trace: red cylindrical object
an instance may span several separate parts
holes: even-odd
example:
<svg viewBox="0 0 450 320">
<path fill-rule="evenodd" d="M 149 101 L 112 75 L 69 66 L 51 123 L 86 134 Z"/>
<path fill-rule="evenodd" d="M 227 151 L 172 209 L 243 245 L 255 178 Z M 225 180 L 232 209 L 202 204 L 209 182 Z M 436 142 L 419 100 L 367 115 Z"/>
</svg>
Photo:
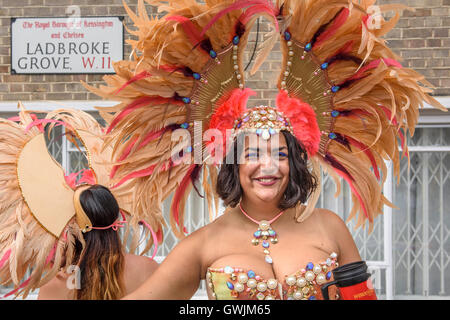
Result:
<svg viewBox="0 0 450 320">
<path fill-rule="evenodd" d="M 377 300 L 376 294 L 370 279 L 365 281 L 351 286 L 343 287 L 339 288 L 341 298 L 344 300 Z"/>
</svg>

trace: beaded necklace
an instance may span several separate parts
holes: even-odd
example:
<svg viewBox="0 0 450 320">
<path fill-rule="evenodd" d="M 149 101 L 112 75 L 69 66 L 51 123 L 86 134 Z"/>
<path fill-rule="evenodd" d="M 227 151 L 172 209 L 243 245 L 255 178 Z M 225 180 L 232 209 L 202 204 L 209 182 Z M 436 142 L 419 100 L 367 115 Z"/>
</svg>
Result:
<svg viewBox="0 0 450 320">
<path fill-rule="evenodd" d="M 252 242 L 253 246 L 258 246 L 260 242 L 261 242 L 265 256 L 265 260 L 267 263 L 272 264 L 273 260 L 271 256 L 269 251 L 270 243 L 274 244 L 278 243 L 277 233 L 271 228 L 271 224 L 279 218 L 285 211 L 281 211 L 279 214 L 269 221 L 265 220 L 258 221 L 249 216 L 242 207 L 241 203 L 239 203 L 240 210 L 244 215 L 259 226 L 257 231 L 254 232 Z"/>
</svg>

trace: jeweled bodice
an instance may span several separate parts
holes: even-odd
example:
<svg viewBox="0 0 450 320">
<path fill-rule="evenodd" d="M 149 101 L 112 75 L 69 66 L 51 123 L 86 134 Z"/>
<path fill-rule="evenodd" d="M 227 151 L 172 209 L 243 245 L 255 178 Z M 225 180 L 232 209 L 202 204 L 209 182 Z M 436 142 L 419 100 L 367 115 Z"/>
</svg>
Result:
<svg viewBox="0 0 450 320">
<path fill-rule="evenodd" d="M 309 300 L 322 299 L 322 295 L 320 289 L 322 285 L 332 280 L 332 270 L 338 266 L 337 257 L 337 253 L 332 253 L 326 261 L 318 263 L 309 262 L 305 267 L 290 275 L 286 275 L 283 283 L 275 279 L 265 279 L 259 276 L 252 270 L 227 266 L 223 268 L 208 268 L 206 276 L 207 284 L 212 293 L 213 298 L 220 300 L 232 300 L 236 299 L 245 300 L 252 300 L 256 299 L 261 300 Z M 330 298 L 339 298 L 333 286 L 330 290 Z"/>
</svg>

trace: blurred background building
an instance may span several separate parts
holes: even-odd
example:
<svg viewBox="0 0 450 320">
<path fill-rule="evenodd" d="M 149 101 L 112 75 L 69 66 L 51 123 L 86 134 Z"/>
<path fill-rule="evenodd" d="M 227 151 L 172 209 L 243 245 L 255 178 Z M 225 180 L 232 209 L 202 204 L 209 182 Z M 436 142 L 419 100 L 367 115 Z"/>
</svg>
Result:
<svg viewBox="0 0 450 320">
<path fill-rule="evenodd" d="M 394 181 L 390 175 L 384 189 L 386 195 L 399 209 L 386 209 L 384 216 L 376 221 L 375 229 L 369 236 L 366 229 L 354 230 L 351 221 L 348 225 L 359 248 L 362 258 L 368 261 L 379 297 L 389 299 L 450 299 L 450 180 L 450 114 L 437 111 L 425 106 L 420 115 L 420 123 L 413 138 L 408 140 L 411 164 L 409 172 L 407 160 L 402 161 L 400 181 Z M 120 0 L 0 0 L 0 117 L 7 118 L 17 114 L 17 102 L 21 100 L 27 109 L 46 111 L 64 107 L 81 109 L 90 113 L 101 121 L 95 106 L 111 106 L 113 102 L 103 101 L 80 85 L 81 80 L 93 85 L 102 85 L 102 74 L 14 74 L 11 65 L 12 51 L 11 26 L 15 18 L 68 17 L 76 13 L 83 17 L 123 17 L 127 27 L 133 28 Z M 415 12 L 405 11 L 397 26 L 386 37 L 391 48 L 403 58 L 402 66 L 414 68 L 436 87 L 434 96 L 450 110 L 450 0 L 381 0 L 377 4 L 401 2 L 415 8 Z M 248 80 L 248 85 L 259 93 L 252 103 L 272 105 L 277 92 L 275 88 L 280 66 L 279 46 L 255 75 Z M 49 142 L 49 150 L 68 172 L 79 171 L 85 165 L 84 156 L 61 135 L 55 134 Z M 323 193 L 318 205 L 337 212 L 343 219 L 347 219 L 351 206 L 350 191 L 345 184 L 340 197 L 334 198 L 335 185 L 326 175 L 323 179 Z M 204 200 L 193 194 L 188 203 L 186 228 L 190 233 L 209 222 L 209 215 Z M 267 29 L 267 21 L 260 20 L 258 33 L 253 31 L 248 47 L 249 64 L 257 40 L 261 43 L 263 31 Z M 162 261 L 178 240 L 167 230 L 165 242 L 158 250 L 158 260 Z M 130 46 L 123 43 L 123 56 L 126 60 L 130 54 Z M 132 10 L 136 11 L 137 0 L 125 0 Z M 194 298 L 205 298 L 203 284 Z M 158 14 L 154 7 L 145 5 L 149 14 Z M 124 40 L 133 38 L 124 28 Z M 166 202 L 164 212 L 168 212 L 169 206 Z"/>
</svg>

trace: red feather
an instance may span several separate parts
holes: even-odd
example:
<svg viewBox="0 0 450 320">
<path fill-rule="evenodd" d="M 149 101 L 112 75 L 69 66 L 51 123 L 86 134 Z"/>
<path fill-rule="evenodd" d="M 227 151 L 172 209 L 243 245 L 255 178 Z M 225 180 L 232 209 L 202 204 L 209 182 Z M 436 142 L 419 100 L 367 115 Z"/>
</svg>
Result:
<svg viewBox="0 0 450 320">
<path fill-rule="evenodd" d="M 350 143 L 351 144 L 357 147 L 365 153 L 370 160 L 373 168 L 374 170 L 375 176 L 376 176 L 378 180 L 380 180 L 380 176 L 376 162 L 374 157 L 368 146 L 348 136 L 345 136 L 345 137 Z"/>
<path fill-rule="evenodd" d="M 72 173 L 66 176 L 65 175 L 65 180 L 68 185 L 73 189 L 77 188 L 76 187 L 76 180 L 78 173 Z"/>
<path fill-rule="evenodd" d="M 348 175 L 341 171 L 335 168 L 334 170 L 345 180 L 346 180 L 350 187 L 353 193 L 358 199 L 360 203 L 362 208 L 365 215 L 369 220 L 371 222 L 373 221 L 369 216 L 365 205 L 361 196 L 354 186 L 352 180 Z"/>
<path fill-rule="evenodd" d="M 119 162 L 122 161 L 128 156 L 132 149 L 138 138 L 138 136 L 137 136 L 133 138 L 133 139 L 128 145 L 121 155 L 118 160 Z M 120 165 L 115 165 L 112 169 L 110 174 L 110 178 L 113 178 L 115 175 Z"/>
<path fill-rule="evenodd" d="M 224 140 L 226 136 L 226 131 L 234 127 L 234 121 L 240 117 L 244 113 L 249 97 L 256 95 L 256 92 L 248 88 L 242 89 L 234 89 L 232 92 L 230 97 L 222 102 L 212 116 L 210 122 L 210 129 L 216 129 L 221 130 Z"/>
<path fill-rule="evenodd" d="M 96 184 L 96 179 L 94 174 L 92 170 L 83 169 L 82 172 L 81 179 L 80 177 L 79 183 L 86 183 L 92 185 Z"/>
<path fill-rule="evenodd" d="M 160 136 L 165 130 L 165 128 L 162 129 L 155 132 L 150 132 L 146 137 L 140 144 L 137 149 L 141 148 L 147 144 L 154 139 Z M 135 137 L 129 144 L 123 152 L 122 154 L 118 160 L 119 162 L 125 160 L 131 152 L 131 151 L 138 139 L 138 137 Z M 120 165 L 115 165 L 111 171 L 110 176 L 112 178 L 114 177 Z"/>
<path fill-rule="evenodd" d="M 13 116 L 15 117 L 11 117 L 7 119 L 7 120 L 15 122 L 20 122 L 21 120 L 19 116 Z"/>
<path fill-rule="evenodd" d="M 176 221 L 177 225 L 181 227 L 179 221 L 179 210 L 180 202 L 187 189 L 188 186 L 191 181 L 191 174 L 194 170 L 197 165 L 196 164 L 192 164 L 189 168 L 186 174 L 182 180 L 175 193 L 173 200 L 171 209 L 173 217 Z M 184 227 L 182 232 L 186 232 Z"/>
<path fill-rule="evenodd" d="M 154 248 L 153 253 L 151 259 L 155 259 L 154 258 L 156 255 L 158 247 L 158 245 L 160 242 L 159 238 L 158 240 L 158 235 L 154 232 L 152 227 L 144 220 L 141 220 L 142 225 L 143 224 L 150 230 L 152 237 L 154 245 Z"/>
<path fill-rule="evenodd" d="M 334 157 L 327 153 L 327 154 L 324 158 L 324 160 L 330 164 L 339 176 L 341 176 L 349 185 L 353 193 L 358 199 L 362 207 L 364 213 L 367 218 L 372 222 L 372 220 L 369 216 L 366 208 L 361 196 L 354 186 L 353 183 L 354 179 L 353 178 L 344 166 L 338 161 Z"/>
<path fill-rule="evenodd" d="M 112 187 L 116 188 L 123 184 L 130 179 L 135 178 L 143 177 L 151 175 L 154 171 L 156 167 L 156 165 L 152 165 L 148 167 L 148 168 L 136 171 L 129 174 L 121 180 L 119 180 L 121 181 Z M 162 166 L 160 170 L 164 171 L 173 166 L 173 163 L 170 159 L 169 162 Z"/>
<path fill-rule="evenodd" d="M 276 100 L 277 108 L 280 111 L 290 120 L 296 137 L 304 146 L 310 157 L 315 155 L 319 148 L 321 133 L 317 121 L 315 112 L 309 104 L 305 103 L 299 99 L 289 97 L 287 91 L 283 90 L 279 92 Z"/>
<path fill-rule="evenodd" d="M 162 230 L 160 229 L 156 232 L 158 243 L 162 243 L 162 236 L 163 238 L 162 234 Z"/>
<path fill-rule="evenodd" d="M 28 278 L 27 280 L 23 282 L 20 286 L 4 295 L 2 298 L 7 298 L 7 297 L 12 295 L 19 291 L 21 289 L 28 285 L 29 281 L 30 283 L 31 278 Z"/>
<path fill-rule="evenodd" d="M 339 49 L 326 60 L 327 61 L 331 60 L 332 58 L 337 56 L 340 55 L 345 55 L 350 54 L 353 49 L 353 47 L 354 41 L 352 40 L 350 41 L 348 41 L 344 46 Z M 333 58 L 332 62 L 334 60 Z"/>
<path fill-rule="evenodd" d="M 221 157 L 226 151 L 227 145 L 227 130 L 234 128 L 234 121 L 240 117 L 244 113 L 249 97 L 257 94 L 247 87 L 245 90 L 237 89 L 233 90 L 230 97 L 222 102 L 211 118 L 210 123 L 210 129 L 216 129 L 220 131 L 221 135 L 221 141 L 212 140 L 215 136 L 211 137 L 211 141 L 205 141 L 207 153 L 212 156 L 212 158 L 219 162 L 222 160 Z"/>
<path fill-rule="evenodd" d="M 347 81 L 356 80 L 360 79 L 360 78 L 364 77 L 364 73 L 369 70 L 376 68 L 381 62 L 382 61 L 389 67 L 393 66 L 394 67 L 402 68 L 402 66 L 397 60 L 393 59 L 383 58 L 384 59 L 379 59 L 372 61 L 368 64 L 360 69 L 360 70 L 347 80 Z"/>
<path fill-rule="evenodd" d="M 179 67 L 175 67 L 167 65 L 161 65 L 157 68 L 167 72 L 170 72 L 168 73 L 174 72 L 180 69 Z"/>
<path fill-rule="evenodd" d="M 0 261 L 0 268 L 4 267 L 3 266 L 9 258 L 11 253 L 11 249 L 8 249 Z"/>
<path fill-rule="evenodd" d="M 117 94 L 126 87 L 131 84 L 135 82 L 145 78 L 153 76 L 147 71 L 144 71 L 136 75 L 129 80 L 117 90 L 114 94 Z"/>
<path fill-rule="evenodd" d="M 314 47 L 318 47 L 319 46 L 334 35 L 338 30 L 346 21 L 349 15 L 349 10 L 348 8 L 344 8 L 340 13 L 334 20 L 332 24 L 325 32 L 320 35 L 314 45 Z"/>
<path fill-rule="evenodd" d="M 142 107 L 148 107 L 152 105 L 156 105 L 160 104 L 169 103 L 175 104 L 180 102 L 173 100 L 173 98 L 153 97 L 149 96 L 145 96 L 137 99 L 130 104 L 120 112 L 118 116 L 114 118 L 107 130 L 107 133 L 110 133 L 111 131 L 122 119 L 133 111 Z"/>
<path fill-rule="evenodd" d="M 274 17 L 275 21 L 279 22 L 276 20 L 275 13 L 273 8 L 266 5 L 267 4 L 262 4 L 260 5 L 256 5 L 248 9 L 243 13 L 239 19 L 240 22 L 244 25 L 246 25 L 251 18 L 255 15 L 259 13 L 264 13 L 264 12 Z M 277 25 L 277 29 L 278 31 L 278 27 Z"/>
<path fill-rule="evenodd" d="M 167 17 L 166 20 L 171 21 L 176 21 L 180 23 L 183 28 L 184 31 L 189 38 L 193 46 L 195 46 L 203 40 L 203 34 L 200 34 L 198 29 L 196 25 L 188 18 L 187 18 L 183 16 L 175 15 L 173 16 Z"/>
<path fill-rule="evenodd" d="M 62 121 L 53 119 L 37 119 L 37 117 L 32 115 L 32 119 L 36 119 L 26 127 L 25 132 L 28 132 L 32 127 L 37 126 L 40 132 L 44 132 L 44 129 L 43 124 L 54 123 L 56 123 L 58 127 L 59 124 L 60 125 L 70 128 L 70 125 Z"/>
<path fill-rule="evenodd" d="M 222 17 L 228 13 L 232 11 L 255 5 L 264 6 L 267 8 L 267 11 L 272 11 L 274 19 L 276 23 L 276 27 L 278 32 L 278 22 L 276 18 L 276 13 L 277 11 L 273 4 L 266 0 L 238 0 L 228 7 L 218 12 L 203 29 L 200 35 L 204 36 L 209 29 Z M 249 17 L 245 18 L 248 19 Z"/>
</svg>

